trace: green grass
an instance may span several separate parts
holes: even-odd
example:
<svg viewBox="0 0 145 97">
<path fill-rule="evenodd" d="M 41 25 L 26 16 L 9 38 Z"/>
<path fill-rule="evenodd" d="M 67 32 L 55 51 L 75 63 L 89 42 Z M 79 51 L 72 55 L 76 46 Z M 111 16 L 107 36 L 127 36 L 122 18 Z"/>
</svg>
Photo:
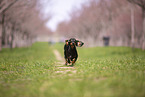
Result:
<svg viewBox="0 0 145 97">
<path fill-rule="evenodd" d="M 33 47 L 25 48 L 17 48 L 12 50 L 12 51 L 8 49 L 4 49 L 1 53 L 0 51 L 0 97 L 14 97 L 18 96 L 19 97 L 24 96 L 24 97 L 28 96 L 31 97 L 38 96 L 39 94 L 40 89 L 39 88 L 44 81 L 47 80 L 51 79 L 52 76 L 50 76 L 53 71 L 54 61 L 55 58 L 52 52 L 52 48 L 50 47 L 45 43 L 37 43 L 32 46 Z"/>
<path fill-rule="evenodd" d="M 56 66 L 58 64 L 53 53 L 53 49 L 57 49 L 63 57 L 63 44 L 57 44 L 52 46 L 45 43 L 35 43 L 32 47 L 26 48 L 18 48 L 11 50 L 7 49 L 3 49 L 0 53 L 0 97 L 100 97 L 104 96 L 119 97 L 144 97 L 145 95 L 145 52 L 139 49 L 135 49 L 133 52 L 132 49 L 128 47 L 95 47 L 91 48 L 79 47 L 78 48 L 79 57 L 75 65 L 75 69 L 76 73 L 69 72 L 65 73 L 56 73 L 56 71 L 64 71 L 69 69 L 61 69 Z"/>
</svg>

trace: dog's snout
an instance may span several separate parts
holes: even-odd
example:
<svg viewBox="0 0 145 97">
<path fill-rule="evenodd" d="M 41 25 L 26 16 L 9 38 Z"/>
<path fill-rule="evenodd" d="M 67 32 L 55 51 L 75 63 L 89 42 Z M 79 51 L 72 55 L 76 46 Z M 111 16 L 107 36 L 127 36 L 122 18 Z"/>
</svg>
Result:
<svg viewBox="0 0 145 97">
<path fill-rule="evenodd" d="M 75 45 L 74 41 L 73 43 L 72 41 L 72 45 Z"/>
<path fill-rule="evenodd" d="M 69 43 L 73 46 L 75 45 L 75 42 L 73 42 Z"/>
</svg>

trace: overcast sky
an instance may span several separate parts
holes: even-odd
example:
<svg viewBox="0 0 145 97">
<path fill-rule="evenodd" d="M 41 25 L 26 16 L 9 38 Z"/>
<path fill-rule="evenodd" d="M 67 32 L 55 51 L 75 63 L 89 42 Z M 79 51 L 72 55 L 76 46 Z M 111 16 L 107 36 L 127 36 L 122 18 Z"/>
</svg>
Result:
<svg viewBox="0 0 145 97">
<path fill-rule="evenodd" d="M 50 15 L 52 16 L 50 20 L 48 21 L 46 25 L 53 31 L 55 31 L 58 24 L 59 23 L 62 21 L 67 20 L 69 20 L 70 19 L 69 14 L 70 13 L 75 9 L 80 9 L 82 4 L 87 3 L 88 3 L 89 0 L 43 0 L 42 3 L 43 5 L 42 10 L 44 13 L 46 17 Z"/>
</svg>

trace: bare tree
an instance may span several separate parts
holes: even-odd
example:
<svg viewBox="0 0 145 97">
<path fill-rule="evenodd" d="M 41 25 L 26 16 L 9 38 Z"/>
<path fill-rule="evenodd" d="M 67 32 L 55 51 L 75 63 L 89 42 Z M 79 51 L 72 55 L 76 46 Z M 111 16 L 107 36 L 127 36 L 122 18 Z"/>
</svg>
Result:
<svg viewBox="0 0 145 97">
<path fill-rule="evenodd" d="M 132 48 L 134 48 L 134 44 L 135 40 L 134 42 L 135 29 L 134 16 L 134 7 L 131 3 L 131 38 Z"/>
<path fill-rule="evenodd" d="M 139 7 L 135 6 L 132 7 L 134 7 L 133 10 L 135 11 L 131 11 L 129 3 L 127 0 L 101 0 L 97 2 L 94 0 L 92 0 L 88 6 L 84 5 L 81 10 L 75 11 L 71 13 L 71 20 L 67 22 L 62 22 L 58 27 L 57 32 L 61 33 L 62 36 L 62 34 L 66 37 L 71 37 L 71 36 L 83 39 L 90 45 L 92 43 L 94 46 L 97 45 L 101 46 L 103 36 L 109 36 L 111 37 L 111 41 L 110 41 L 112 46 L 131 46 L 140 47 L 141 31 L 142 27 L 139 26 L 142 25 L 138 22 L 142 21 Z M 131 22 L 133 23 L 134 21 L 134 25 L 131 26 Z M 132 17 L 131 13 L 135 15 Z M 132 28 L 132 32 L 131 30 Z"/>
<path fill-rule="evenodd" d="M 1 52 L 2 44 L 2 37 L 4 39 L 3 35 L 5 35 L 4 21 L 5 17 L 5 12 L 19 0 L 10 0 L 12 1 L 8 0 L 1 0 L 0 3 L 0 14 L 1 18 L 0 25 L 0 50 Z"/>
<path fill-rule="evenodd" d="M 38 2 L 38 0 L 0 0 L 0 16 L 3 16 L 1 17 L 0 18 L 0 50 L 3 42 L 3 45 L 7 45 L 9 42 L 10 47 L 13 48 L 17 46 L 29 46 L 34 42 L 34 38 L 39 34 L 43 34 L 51 31 L 45 27 L 45 24 L 47 20 L 40 17 L 40 10 L 38 10 L 37 6 L 39 5 Z M 21 44 L 22 42 L 23 44 L 23 45 Z"/>
<path fill-rule="evenodd" d="M 137 5 L 141 7 L 142 11 L 143 24 L 142 22 L 143 25 L 143 29 L 142 40 L 142 48 L 144 51 L 145 47 L 145 0 L 128 0 L 128 1 Z"/>
</svg>

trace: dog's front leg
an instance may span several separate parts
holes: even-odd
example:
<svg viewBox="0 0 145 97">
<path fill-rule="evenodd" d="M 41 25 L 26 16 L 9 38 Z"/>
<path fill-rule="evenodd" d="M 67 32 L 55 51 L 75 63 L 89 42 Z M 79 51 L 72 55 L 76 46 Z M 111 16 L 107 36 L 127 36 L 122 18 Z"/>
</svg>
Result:
<svg viewBox="0 0 145 97">
<path fill-rule="evenodd" d="M 72 64 L 73 66 L 76 61 L 76 59 L 75 57 L 72 61 Z"/>
<path fill-rule="evenodd" d="M 68 62 L 66 58 L 65 60 L 65 64 L 66 66 Z"/>
</svg>

